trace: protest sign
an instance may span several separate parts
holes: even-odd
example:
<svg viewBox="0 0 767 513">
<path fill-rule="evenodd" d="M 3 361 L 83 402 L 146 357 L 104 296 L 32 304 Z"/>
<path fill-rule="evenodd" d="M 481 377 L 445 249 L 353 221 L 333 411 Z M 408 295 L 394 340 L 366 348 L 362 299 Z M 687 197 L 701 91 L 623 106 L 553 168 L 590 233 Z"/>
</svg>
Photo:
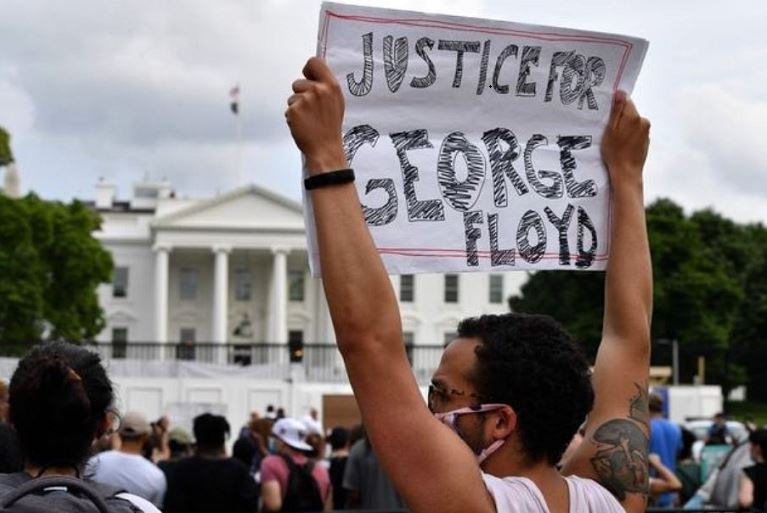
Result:
<svg viewBox="0 0 767 513">
<path fill-rule="evenodd" d="M 347 158 L 357 174 L 356 181 L 365 219 L 389 273 L 488 271 L 527 269 L 605 269 L 609 252 L 610 192 L 607 174 L 600 156 L 600 144 L 615 89 L 631 92 L 647 49 L 647 42 L 633 37 L 505 22 L 325 3 L 320 12 L 318 55 L 325 58 L 341 85 L 347 102 L 343 131 Z M 310 193 L 304 194 L 311 273 L 320 274 Z"/>
</svg>

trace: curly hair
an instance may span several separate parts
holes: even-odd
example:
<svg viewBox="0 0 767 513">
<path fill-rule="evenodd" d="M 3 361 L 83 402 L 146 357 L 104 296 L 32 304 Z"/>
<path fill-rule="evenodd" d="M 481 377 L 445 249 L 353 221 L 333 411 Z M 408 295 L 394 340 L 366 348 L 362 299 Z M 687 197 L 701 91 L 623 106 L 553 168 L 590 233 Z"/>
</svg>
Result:
<svg viewBox="0 0 767 513">
<path fill-rule="evenodd" d="M 100 430 L 108 410 L 114 402 L 113 388 L 98 355 L 81 347 L 61 342 L 37 345 L 21 359 L 11 379 L 9 391 L 9 417 L 16 430 L 22 451 L 29 462 L 36 465 L 47 466 L 62 464 L 78 466 L 84 462 L 94 438 L 101 435 Z"/>
<path fill-rule="evenodd" d="M 510 405 L 518 415 L 517 427 L 527 459 L 531 462 L 545 461 L 554 466 L 560 459 L 571 439 L 593 406 L 594 394 L 590 378 L 589 365 L 581 351 L 561 325 L 548 316 L 516 313 L 500 315 L 487 315 L 463 320 L 458 327 L 458 336 L 464 338 L 477 338 L 480 342 L 475 351 L 477 359 L 472 378 L 478 392 L 492 401 Z"/>
</svg>

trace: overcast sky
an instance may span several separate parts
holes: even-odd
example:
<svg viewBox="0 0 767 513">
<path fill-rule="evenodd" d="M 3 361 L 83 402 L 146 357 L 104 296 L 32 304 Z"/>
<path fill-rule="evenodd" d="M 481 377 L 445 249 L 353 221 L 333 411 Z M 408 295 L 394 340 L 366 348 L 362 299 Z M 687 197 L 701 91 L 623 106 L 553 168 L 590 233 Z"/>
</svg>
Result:
<svg viewBox="0 0 767 513">
<path fill-rule="evenodd" d="M 92 198 L 99 176 L 118 185 L 120 197 L 127 198 L 132 183 L 146 175 L 158 179 L 167 177 L 182 195 L 207 196 L 233 188 L 238 183 L 235 117 L 228 110 L 228 91 L 236 83 L 240 83 L 246 179 L 298 199 L 300 159 L 284 123 L 283 112 L 291 83 L 315 48 L 320 1 L 310 0 L 137 0 L 126 2 L 95 0 L 3 0 L 0 21 L 0 125 L 10 130 L 24 188 L 51 199 Z M 710 0 L 645 0 L 641 1 L 573 0 L 420 0 L 419 10 L 627 34 L 649 39 L 651 45 L 633 95 L 641 112 L 653 122 L 651 154 L 646 173 L 647 200 L 667 195 L 691 210 L 708 206 L 740 221 L 767 221 L 767 37 L 767 4 L 764 0 L 717 2 Z M 413 9 L 412 1 L 357 1 L 363 4 Z"/>
</svg>

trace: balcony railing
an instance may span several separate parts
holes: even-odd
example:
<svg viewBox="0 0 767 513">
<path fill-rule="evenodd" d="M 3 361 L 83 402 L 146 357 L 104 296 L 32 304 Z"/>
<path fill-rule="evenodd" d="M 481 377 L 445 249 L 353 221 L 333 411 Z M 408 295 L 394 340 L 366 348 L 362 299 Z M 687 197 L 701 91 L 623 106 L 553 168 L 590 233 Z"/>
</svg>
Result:
<svg viewBox="0 0 767 513">
<path fill-rule="evenodd" d="M 180 366 L 188 370 L 195 366 L 186 363 L 203 364 L 210 366 L 228 366 L 228 372 L 250 376 L 256 379 L 298 379 L 315 382 L 336 383 L 347 383 L 348 380 L 341 356 L 335 344 L 319 343 L 308 343 L 301 346 L 272 343 L 241 344 L 237 343 L 173 343 L 130 342 L 126 343 L 92 343 L 84 346 L 99 354 L 111 372 L 127 371 L 130 375 L 147 375 L 160 377 L 168 374 L 170 366 L 177 373 Z M 422 384 L 427 384 L 439 362 L 444 347 L 437 345 L 405 346 L 416 379 Z M 23 354 L 26 348 L 0 344 L 0 356 L 17 357 Z"/>
</svg>

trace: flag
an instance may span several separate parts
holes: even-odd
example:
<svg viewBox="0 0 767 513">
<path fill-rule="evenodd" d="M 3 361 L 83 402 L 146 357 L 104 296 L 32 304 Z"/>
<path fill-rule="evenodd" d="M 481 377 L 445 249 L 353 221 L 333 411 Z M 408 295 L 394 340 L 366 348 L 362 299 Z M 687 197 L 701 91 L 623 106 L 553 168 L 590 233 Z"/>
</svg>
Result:
<svg viewBox="0 0 767 513">
<path fill-rule="evenodd" d="M 15 161 L 10 147 L 10 134 L 4 129 L 0 126 L 0 166 L 6 166 Z"/>
<path fill-rule="evenodd" d="M 230 94 L 230 108 L 233 114 L 238 115 L 239 113 L 239 98 L 240 90 L 239 85 L 235 85 L 230 91 L 229 96 Z"/>
</svg>

